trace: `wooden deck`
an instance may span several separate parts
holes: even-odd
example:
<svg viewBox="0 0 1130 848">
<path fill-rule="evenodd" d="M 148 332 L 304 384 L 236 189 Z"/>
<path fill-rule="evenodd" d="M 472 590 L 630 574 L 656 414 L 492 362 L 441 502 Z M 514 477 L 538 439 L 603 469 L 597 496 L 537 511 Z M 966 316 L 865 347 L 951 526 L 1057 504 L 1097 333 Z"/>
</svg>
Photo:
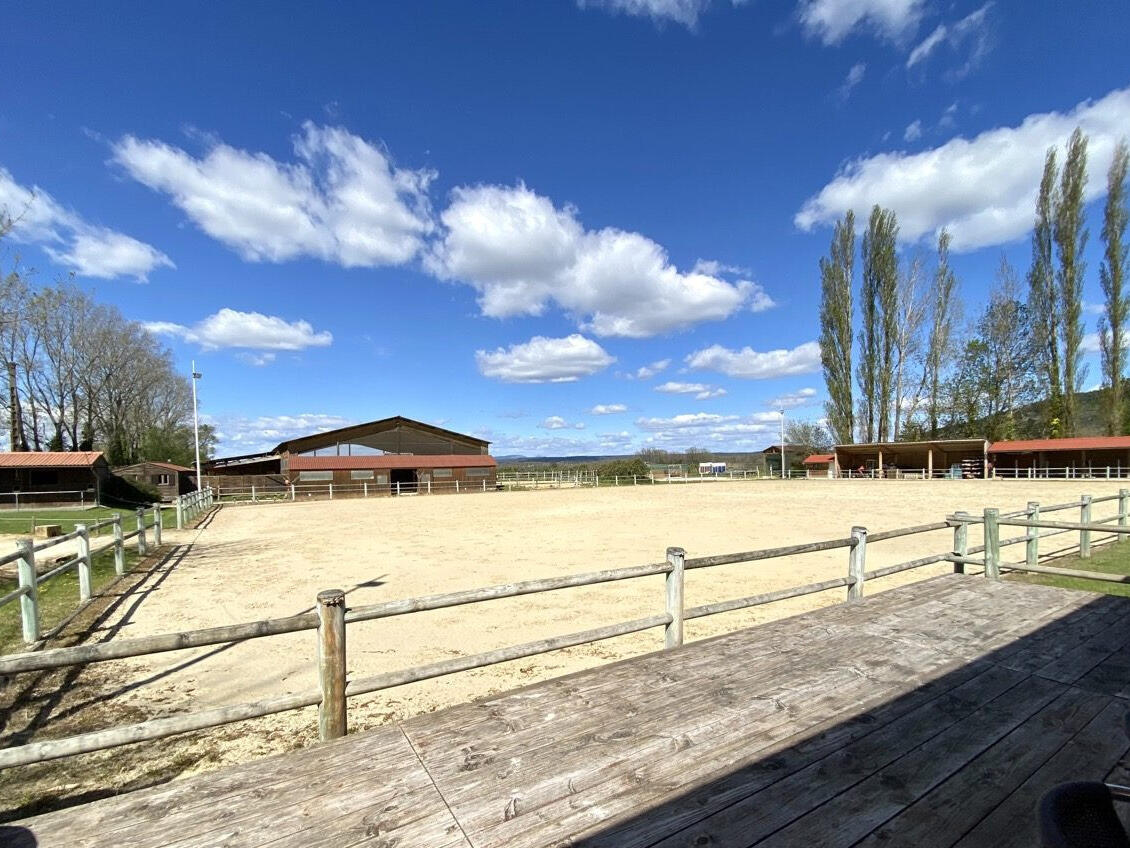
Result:
<svg viewBox="0 0 1130 848">
<path fill-rule="evenodd" d="M 594 669 L 323 745 L 0 827 L 0 843 L 32 846 L 401 846 L 508 846 L 849 846 L 1035 846 L 1034 805 L 1044 790 L 1066 780 L 1122 778 L 1128 743 L 1123 720 L 1130 706 L 1130 600 L 952 575 L 691 645 Z"/>
</svg>

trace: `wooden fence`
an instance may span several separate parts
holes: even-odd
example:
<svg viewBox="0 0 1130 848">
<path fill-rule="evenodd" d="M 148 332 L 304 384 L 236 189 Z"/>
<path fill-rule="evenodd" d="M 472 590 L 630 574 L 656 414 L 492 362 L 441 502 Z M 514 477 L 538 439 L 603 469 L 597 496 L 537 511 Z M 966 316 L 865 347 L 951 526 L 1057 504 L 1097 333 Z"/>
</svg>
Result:
<svg viewBox="0 0 1130 848">
<path fill-rule="evenodd" d="M 1015 544 L 1026 544 L 1027 562 L 1003 566 L 1010 569 L 1105 579 L 1119 578 L 1031 564 L 1038 555 L 1039 539 L 1056 534 L 1078 532 L 1080 553 L 1089 555 L 1095 532 L 1109 539 L 1129 535 L 1130 489 L 1115 495 L 1044 507 L 1042 513 L 1080 508 L 1080 522 L 1053 522 L 1042 519 L 1039 505 L 1031 502 L 1025 510 L 1003 515 L 990 508 L 980 517 L 959 513 L 936 522 L 869 534 L 865 527 L 853 527 L 849 536 L 803 544 L 689 559 L 684 549 L 670 546 L 661 562 L 385 602 L 347 609 L 344 591 L 333 589 L 317 593 L 315 613 L 0 657 L 0 675 L 27 673 L 214 645 L 223 645 L 299 631 L 316 631 L 319 689 L 253 702 L 167 717 L 61 739 L 40 741 L 0 750 L 0 768 L 23 765 L 141 742 L 311 706 L 318 706 L 319 739 L 328 740 L 347 734 L 347 698 L 384 689 L 661 627 L 666 650 L 682 645 L 685 621 L 826 591 L 845 590 L 845 602 L 861 600 L 867 581 L 938 563 L 952 563 L 956 572 L 979 565 L 988 579 L 1001 578 L 1000 548 Z M 499 599 L 640 578 L 664 574 L 663 612 L 593 629 L 351 680 L 346 677 L 346 629 L 351 624 Z M 685 572 L 838 549 L 847 550 L 847 572 L 841 577 L 688 608 L 684 602 Z M 948 529 L 954 530 L 951 550 L 868 571 L 867 548 L 879 542 Z M 1097 522 L 1090 516 L 1093 505 L 1117 500 L 1117 515 Z M 968 526 L 983 524 L 985 545 L 968 547 Z M 1025 527 L 1025 535 L 1002 540 L 998 533 L 1000 525 Z"/>
<path fill-rule="evenodd" d="M 205 511 L 211 508 L 214 502 L 214 494 L 211 486 L 207 488 L 178 496 L 173 503 L 176 514 L 176 526 L 178 530 L 183 528 L 185 524 Z"/>
</svg>

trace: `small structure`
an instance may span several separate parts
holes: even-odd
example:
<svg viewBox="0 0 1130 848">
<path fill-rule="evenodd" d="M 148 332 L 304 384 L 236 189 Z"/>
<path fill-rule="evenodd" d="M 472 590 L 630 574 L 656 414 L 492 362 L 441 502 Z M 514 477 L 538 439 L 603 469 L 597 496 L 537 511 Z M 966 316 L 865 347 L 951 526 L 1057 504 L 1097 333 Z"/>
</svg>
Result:
<svg viewBox="0 0 1130 848">
<path fill-rule="evenodd" d="M 835 477 L 835 454 L 814 454 L 807 457 L 803 462 L 806 472 L 807 478 L 828 478 L 830 479 Z"/>
<path fill-rule="evenodd" d="M 293 456 L 289 458 L 286 474 L 289 483 L 298 486 L 305 484 L 366 485 L 372 494 L 455 491 L 479 488 L 494 489 L 497 482 L 497 462 L 490 455 L 421 455 L 375 454 L 347 456 Z"/>
<path fill-rule="evenodd" d="M 0 507 L 20 506 L 26 503 L 45 504 L 86 502 L 94 504 L 99 500 L 103 483 L 110 474 L 110 467 L 101 451 L 76 451 L 72 452 L 0 452 Z"/>
<path fill-rule="evenodd" d="M 179 496 L 196 490 L 195 475 L 192 469 L 169 462 L 148 461 L 114 469 L 116 475 L 125 479 L 150 485 L 157 488 L 163 502 L 171 502 Z"/>
<path fill-rule="evenodd" d="M 764 457 L 769 475 L 779 475 L 781 471 L 782 449 L 781 444 L 772 444 L 760 452 Z M 786 443 L 784 447 L 785 461 L 790 469 L 801 464 L 801 457 L 806 452 L 804 448 L 798 445 L 790 445 Z"/>
<path fill-rule="evenodd" d="M 725 474 L 727 470 L 727 464 L 724 462 L 700 462 L 698 468 L 699 476 L 709 476 Z"/>
<path fill-rule="evenodd" d="M 835 450 L 835 476 L 840 477 L 897 478 L 985 478 L 989 477 L 988 442 L 984 439 L 946 439 L 941 440 L 906 442 L 886 442 L 836 445 Z"/>
<path fill-rule="evenodd" d="M 996 477 L 1055 477 L 1066 478 L 1082 476 L 1095 477 L 1122 477 L 1130 472 L 1130 436 L 1103 436 L 1099 437 L 1085 437 L 1004 441 L 994 443 L 987 449 Z"/>
</svg>

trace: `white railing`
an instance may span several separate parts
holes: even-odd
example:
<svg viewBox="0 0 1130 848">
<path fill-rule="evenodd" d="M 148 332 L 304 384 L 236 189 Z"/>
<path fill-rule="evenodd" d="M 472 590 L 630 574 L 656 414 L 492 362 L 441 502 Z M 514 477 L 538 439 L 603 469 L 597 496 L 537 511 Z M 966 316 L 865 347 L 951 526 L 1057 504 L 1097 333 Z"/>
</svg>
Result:
<svg viewBox="0 0 1130 848">
<path fill-rule="evenodd" d="M 97 506 L 96 490 L 91 489 L 83 490 L 36 491 L 6 492 L 0 492 L 0 510 L 12 509 L 20 510 L 31 505 L 39 506 L 54 505 L 72 505 L 77 509 L 83 509 L 88 506 Z"/>
<path fill-rule="evenodd" d="M 149 551 L 148 529 L 152 529 L 154 546 L 159 547 L 162 543 L 163 522 L 160 504 L 148 508 L 142 507 L 135 510 L 136 529 L 124 533 L 122 513 L 116 513 L 111 517 L 92 524 L 76 523 L 72 532 L 38 541 L 29 538 L 17 540 L 17 551 L 0 558 L 0 566 L 15 563 L 17 567 L 18 588 L 0 597 L 0 607 L 18 601 L 20 605 L 21 627 L 24 643 L 36 643 L 43 635 L 40 616 L 39 587 L 51 580 L 77 569 L 80 607 L 90 601 L 93 595 L 93 558 L 104 552 L 113 550 L 115 571 L 118 576 L 125 574 L 125 543 L 136 538 L 138 556 L 145 557 Z M 43 573 L 38 573 L 37 556 L 47 550 L 77 539 L 77 554 Z M 105 528 L 111 528 L 112 536 L 107 543 L 92 548 L 92 535 Z"/>
<path fill-rule="evenodd" d="M 214 500 L 212 487 L 178 496 L 173 503 L 176 516 L 176 528 L 179 530 L 184 528 L 185 524 L 212 507 Z"/>
<path fill-rule="evenodd" d="M 279 502 L 286 501 L 332 500 L 338 499 L 443 494 L 465 494 L 495 491 L 499 486 L 493 481 L 485 477 L 465 480 L 426 480 L 414 482 L 377 483 L 373 481 L 342 483 L 308 483 L 278 484 L 266 486 L 217 486 L 209 490 L 213 501 L 226 504 Z"/>
</svg>

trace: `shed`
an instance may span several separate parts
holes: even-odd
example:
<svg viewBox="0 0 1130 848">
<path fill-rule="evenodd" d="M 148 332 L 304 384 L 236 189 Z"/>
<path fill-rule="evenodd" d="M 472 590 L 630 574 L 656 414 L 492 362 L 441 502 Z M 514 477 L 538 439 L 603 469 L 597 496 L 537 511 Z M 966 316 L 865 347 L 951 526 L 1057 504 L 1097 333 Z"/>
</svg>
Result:
<svg viewBox="0 0 1130 848">
<path fill-rule="evenodd" d="M 988 450 L 995 475 L 999 477 L 1044 477 L 1111 476 L 1120 477 L 1130 472 L 1130 436 L 1099 436 L 1066 438 L 1001 441 L 993 443 Z"/>
<path fill-rule="evenodd" d="M 98 503 L 103 483 L 111 472 L 102 451 L 77 451 L 72 452 L 0 452 L 0 507 L 16 506 L 26 503 L 46 504 L 59 503 Z"/>
<path fill-rule="evenodd" d="M 980 478 L 988 476 L 988 442 L 984 439 L 942 439 L 938 440 L 852 444 L 843 444 L 835 446 L 835 474 L 842 477 L 909 478 Z"/>
<path fill-rule="evenodd" d="M 803 462 L 806 472 L 807 478 L 834 478 L 835 474 L 835 454 L 814 454 L 805 458 Z"/>
<path fill-rule="evenodd" d="M 195 475 L 193 469 L 169 462 L 146 461 L 132 465 L 113 469 L 116 475 L 125 479 L 148 484 L 156 488 L 160 494 L 162 501 L 169 502 L 174 500 L 179 496 L 196 490 Z"/>
</svg>

